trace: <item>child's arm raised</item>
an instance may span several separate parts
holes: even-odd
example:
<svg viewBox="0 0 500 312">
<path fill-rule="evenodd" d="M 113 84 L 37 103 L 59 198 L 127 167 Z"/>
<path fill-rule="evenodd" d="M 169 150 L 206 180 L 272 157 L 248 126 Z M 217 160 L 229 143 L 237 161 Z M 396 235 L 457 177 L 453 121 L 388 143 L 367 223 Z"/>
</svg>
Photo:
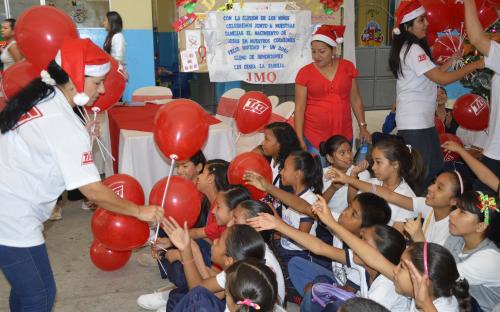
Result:
<svg viewBox="0 0 500 312">
<path fill-rule="evenodd" d="M 474 0 L 464 0 L 465 16 L 466 31 L 472 45 L 473 45 L 484 55 L 489 55 L 490 48 L 491 42 L 484 32 L 478 17 L 477 12 L 476 6 Z"/>
<path fill-rule="evenodd" d="M 315 254 L 327 257 L 335 261 L 345 264 L 346 262 L 346 255 L 344 250 L 332 246 L 325 243 L 319 239 L 307 233 L 305 233 L 290 226 L 278 218 L 266 213 L 259 213 L 258 217 L 256 217 L 246 220 L 249 224 L 258 231 L 269 230 L 273 229 L 280 232 Z"/>
<path fill-rule="evenodd" d="M 413 202 L 412 198 L 394 192 L 382 186 L 377 186 L 373 184 L 368 183 L 347 175 L 341 171 L 337 169 L 333 168 L 334 174 L 333 181 L 340 183 L 346 183 L 353 186 L 355 188 L 364 192 L 371 192 L 375 189 L 375 194 L 381 197 L 387 201 L 400 207 L 408 210 L 413 211 Z"/>
<path fill-rule="evenodd" d="M 343 241 L 349 246 L 351 250 L 359 256 L 364 262 L 368 266 L 379 272 L 388 278 L 392 280 L 394 279 L 393 271 L 395 267 L 395 265 L 389 261 L 376 249 L 350 232 L 334 220 L 330 210 L 327 206 L 325 201 L 322 197 L 318 196 L 318 201 L 313 206 L 313 211 L 320 219 L 326 225 Z"/>
<path fill-rule="evenodd" d="M 189 236 L 194 240 L 202 238 L 206 238 L 205 228 L 203 227 L 199 228 L 195 228 L 189 229 Z"/>
<path fill-rule="evenodd" d="M 279 200 L 288 207 L 300 213 L 308 216 L 313 217 L 313 214 L 311 210 L 311 206 L 308 202 L 301 198 L 293 194 L 287 192 L 273 185 L 264 179 L 262 176 L 255 172 L 251 171 L 247 171 L 244 175 L 244 180 L 247 184 L 251 185 L 264 192 L 268 193 Z"/>
</svg>

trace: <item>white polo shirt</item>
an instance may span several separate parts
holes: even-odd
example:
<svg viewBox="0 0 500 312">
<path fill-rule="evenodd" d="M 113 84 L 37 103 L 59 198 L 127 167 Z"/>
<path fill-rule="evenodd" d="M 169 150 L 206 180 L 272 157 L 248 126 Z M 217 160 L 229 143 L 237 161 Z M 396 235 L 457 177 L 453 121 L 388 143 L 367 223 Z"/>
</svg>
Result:
<svg viewBox="0 0 500 312">
<path fill-rule="evenodd" d="M 427 78 L 424 74 L 436 67 L 420 46 L 416 44 L 412 44 L 406 56 L 407 44 L 404 44 L 400 53 L 401 67 L 403 75 L 398 77 L 397 81 L 396 116 L 396 122 L 398 130 L 419 129 L 424 129 L 434 127 L 434 117 L 436 108 L 437 84 Z"/>
<path fill-rule="evenodd" d="M 500 44 L 494 41 L 491 41 L 490 50 L 488 55 L 485 59 L 485 66 L 495 72 L 492 79 L 491 91 L 490 112 L 488 130 L 489 137 L 484 148 L 483 154 L 491 159 L 500 160 L 500 124 L 498 120 L 500 119 L 500 48 Z"/>
<path fill-rule="evenodd" d="M 435 220 L 434 212 L 433 208 L 429 206 L 425 203 L 426 199 L 425 197 L 413 197 L 413 208 L 415 213 L 421 213 L 424 220 L 423 223 L 422 228 L 426 241 L 444 246 L 444 244 L 450 235 L 449 228 L 449 215 L 438 221 Z"/>
<path fill-rule="evenodd" d="M 0 245 L 15 247 L 32 247 L 44 243 L 43 230 L 43 222 L 48 219 L 58 197 L 65 189 L 71 190 L 93 182 L 100 181 L 98 172 L 93 162 L 89 136 L 85 128 L 71 108 L 62 92 L 56 88 L 55 94 L 37 105 L 22 117 L 14 129 L 0 136 L 0 170 L 1 174 L 0 185 Z"/>
</svg>

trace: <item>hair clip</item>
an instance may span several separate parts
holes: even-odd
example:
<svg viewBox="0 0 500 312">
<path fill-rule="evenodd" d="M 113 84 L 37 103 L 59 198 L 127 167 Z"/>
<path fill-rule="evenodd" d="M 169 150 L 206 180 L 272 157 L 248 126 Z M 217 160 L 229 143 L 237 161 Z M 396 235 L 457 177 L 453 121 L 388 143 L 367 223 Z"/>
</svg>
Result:
<svg viewBox="0 0 500 312">
<path fill-rule="evenodd" d="M 412 152 L 412 146 L 409 144 L 406 145 L 406 147 L 408 148 L 410 155 Z"/>
<path fill-rule="evenodd" d="M 462 177 L 460 173 L 456 170 L 454 170 L 454 172 L 457 176 L 459 181 L 460 187 L 460 194 L 462 195 L 464 192 L 464 186 Z"/>
<path fill-rule="evenodd" d="M 490 210 L 498 212 L 500 212 L 497 206 L 495 197 L 482 193 L 484 192 L 477 191 L 478 195 L 479 205 L 478 203 L 477 207 L 480 211 L 480 212 L 484 214 L 484 224 L 489 225 L 490 214 Z"/>
<path fill-rule="evenodd" d="M 252 299 L 246 298 L 245 299 L 237 301 L 236 304 L 239 305 L 245 305 L 249 307 L 251 307 L 256 310 L 260 310 L 260 305 L 256 304 L 258 303 L 253 303 Z"/>
</svg>

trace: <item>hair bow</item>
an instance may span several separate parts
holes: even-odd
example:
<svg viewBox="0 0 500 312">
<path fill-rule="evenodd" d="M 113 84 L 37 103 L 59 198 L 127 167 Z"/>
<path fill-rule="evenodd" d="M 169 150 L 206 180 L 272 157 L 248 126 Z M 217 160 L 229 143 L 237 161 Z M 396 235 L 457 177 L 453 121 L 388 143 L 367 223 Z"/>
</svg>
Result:
<svg viewBox="0 0 500 312">
<path fill-rule="evenodd" d="M 478 197 L 479 203 L 477 207 L 480 211 L 480 212 L 484 214 L 484 224 L 489 225 L 490 214 L 490 210 L 497 211 L 495 212 L 500 212 L 498 208 L 496 203 L 496 199 L 493 197 L 478 191 Z"/>
<path fill-rule="evenodd" d="M 237 301 L 236 304 L 239 305 L 245 305 L 249 307 L 251 307 L 256 310 L 260 310 L 260 306 L 256 303 L 252 303 L 254 302 L 250 299 L 246 298 L 245 299 Z"/>
</svg>

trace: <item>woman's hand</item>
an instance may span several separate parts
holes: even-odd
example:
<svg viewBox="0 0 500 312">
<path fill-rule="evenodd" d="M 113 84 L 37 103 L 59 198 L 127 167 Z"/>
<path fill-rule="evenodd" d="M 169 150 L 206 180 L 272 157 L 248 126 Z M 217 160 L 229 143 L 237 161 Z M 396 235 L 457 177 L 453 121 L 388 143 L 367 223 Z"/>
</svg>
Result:
<svg viewBox="0 0 500 312">
<path fill-rule="evenodd" d="M 171 217 L 167 217 L 170 220 L 164 219 L 162 223 L 162 227 L 165 231 L 173 245 L 180 250 L 184 250 L 190 246 L 190 241 L 189 230 L 187 226 L 187 222 L 184 222 L 184 228 L 180 227 L 176 220 Z"/>
<path fill-rule="evenodd" d="M 318 216 L 319 219 L 325 224 L 334 223 L 336 222 L 331 213 L 331 211 L 327 204 L 325 200 L 322 196 L 317 195 L 317 201 L 311 206 L 312 210 L 313 213 Z"/>
<path fill-rule="evenodd" d="M 459 154 L 466 151 L 465 150 L 464 147 L 459 144 L 459 143 L 452 141 L 446 141 L 440 146 L 443 148 L 449 151 L 458 153 Z"/>
<path fill-rule="evenodd" d="M 480 58 L 480 59 L 474 62 L 476 70 L 483 69 L 485 68 L 485 63 L 484 58 Z"/>
<path fill-rule="evenodd" d="M 253 218 L 247 219 L 247 223 L 251 226 L 257 231 L 272 230 L 276 229 L 282 221 L 278 218 L 270 214 L 266 213 L 259 213 L 258 216 Z"/>
<path fill-rule="evenodd" d="M 142 221 L 148 222 L 152 222 L 156 224 L 157 224 L 161 223 L 164 217 L 164 212 L 162 207 L 150 205 L 151 206 L 138 206 L 138 209 L 136 218 Z"/>
<path fill-rule="evenodd" d="M 371 143 L 371 135 L 367 129 L 363 126 L 362 125 L 359 129 L 360 131 L 359 136 L 359 140 L 360 138 L 361 142 Z"/>
<path fill-rule="evenodd" d="M 246 183 L 247 184 L 253 186 L 261 191 L 267 192 L 268 188 L 270 184 L 269 182 L 265 180 L 266 179 L 257 173 L 252 171 L 246 171 L 243 177 L 243 179 Z"/>
<path fill-rule="evenodd" d="M 433 304 L 432 299 L 432 287 L 428 276 L 423 275 L 419 272 L 411 261 L 407 260 L 402 260 L 404 264 L 407 268 L 409 272 L 412 281 L 415 301 L 417 307 L 421 309 L 426 312 L 437 311 Z"/>
</svg>

